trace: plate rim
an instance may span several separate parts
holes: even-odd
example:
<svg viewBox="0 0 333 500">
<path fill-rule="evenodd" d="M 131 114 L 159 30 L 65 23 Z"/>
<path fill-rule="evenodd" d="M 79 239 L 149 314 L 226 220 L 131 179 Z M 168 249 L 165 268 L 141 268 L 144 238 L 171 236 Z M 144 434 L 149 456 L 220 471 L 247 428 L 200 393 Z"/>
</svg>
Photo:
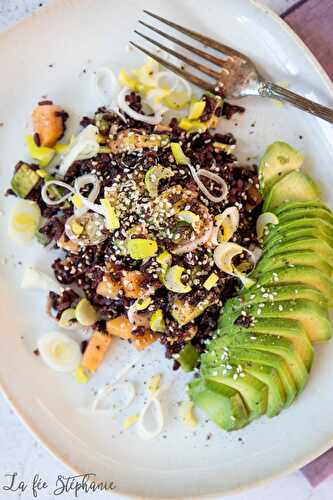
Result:
<svg viewBox="0 0 333 500">
<path fill-rule="evenodd" d="M 214 500 L 228 495 L 234 495 L 257 488 L 290 474 L 300 469 L 324 453 L 333 446 L 333 430 L 332 437 L 328 442 L 312 453 L 281 470 L 278 472 L 270 474 L 264 478 L 251 481 L 243 485 L 226 490 L 220 493 L 203 494 L 192 496 L 193 500 L 200 499 Z M 300 48 L 321 78 L 329 93 L 333 99 L 333 82 L 326 71 L 311 50 L 289 24 L 269 6 L 262 4 L 260 0 L 246 0 L 257 9 L 268 15 L 275 23 L 279 25 L 280 29 L 287 33 Z M 65 458 L 37 429 L 35 425 L 17 400 L 12 399 L 9 390 L 6 390 L 4 383 L 0 379 L 0 391 L 25 427 L 30 433 L 50 454 L 71 471 L 78 474 L 82 474 L 82 470 L 78 469 Z M 26 16 L 0 33 L 0 41 L 13 32 L 25 24 L 32 21 L 34 17 L 38 17 L 42 13 L 52 12 L 55 6 L 62 3 L 67 3 L 69 0 L 49 0 L 49 2 Z M 139 495 L 129 495 L 118 490 L 113 490 L 111 494 L 115 497 L 140 500 L 147 499 L 154 497 L 143 497 Z M 164 500 L 175 498 L 179 500 L 185 500 L 189 497 L 179 496 L 174 497 L 156 496 L 153 498 Z"/>
</svg>

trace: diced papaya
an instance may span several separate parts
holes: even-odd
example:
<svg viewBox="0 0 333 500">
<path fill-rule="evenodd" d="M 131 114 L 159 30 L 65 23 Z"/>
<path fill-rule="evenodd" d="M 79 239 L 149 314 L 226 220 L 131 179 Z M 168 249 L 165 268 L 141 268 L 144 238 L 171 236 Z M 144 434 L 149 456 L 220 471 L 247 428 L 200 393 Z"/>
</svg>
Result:
<svg viewBox="0 0 333 500">
<path fill-rule="evenodd" d="M 146 329 L 144 335 L 136 336 L 132 333 L 134 326 L 128 319 L 125 315 L 121 315 L 116 318 L 106 322 L 106 326 L 107 332 L 111 335 L 127 340 L 131 340 L 135 346 L 138 351 L 143 350 L 154 342 L 158 339 L 158 335 L 154 334 L 148 329 Z"/>
<path fill-rule="evenodd" d="M 116 299 L 119 294 L 122 290 L 122 283 L 119 281 L 114 280 L 110 275 L 106 274 L 104 274 L 102 279 L 99 283 L 96 290 L 97 294 L 98 294 L 110 299 Z"/>
<path fill-rule="evenodd" d="M 34 110 L 32 114 L 32 119 L 34 131 L 38 134 L 40 141 L 40 145 L 44 147 L 53 147 L 62 136 L 64 132 L 64 120 L 62 114 L 63 110 L 60 106 L 52 104 L 45 104 L 43 105 L 39 104 Z"/>
<path fill-rule="evenodd" d="M 136 336 L 134 342 L 135 346 L 138 351 L 142 351 L 143 350 L 153 343 L 158 339 L 158 335 L 151 332 L 151 330 L 147 329 L 146 328 L 144 335 L 138 336 Z"/>
<path fill-rule="evenodd" d="M 81 367 L 91 373 L 95 372 L 102 362 L 107 352 L 112 341 L 112 337 L 108 333 L 103 331 L 95 330 L 91 338 L 90 339 L 82 358 Z"/>
<path fill-rule="evenodd" d="M 132 340 L 134 337 L 132 333 L 133 326 L 125 315 L 121 315 L 117 317 L 106 322 L 106 326 L 107 332 L 111 335 L 119 337 L 128 340 Z"/>
<path fill-rule="evenodd" d="M 142 295 L 141 285 L 143 281 L 144 277 L 140 271 L 123 271 L 121 281 L 125 296 L 128 298 L 132 298 L 137 299 Z"/>
</svg>

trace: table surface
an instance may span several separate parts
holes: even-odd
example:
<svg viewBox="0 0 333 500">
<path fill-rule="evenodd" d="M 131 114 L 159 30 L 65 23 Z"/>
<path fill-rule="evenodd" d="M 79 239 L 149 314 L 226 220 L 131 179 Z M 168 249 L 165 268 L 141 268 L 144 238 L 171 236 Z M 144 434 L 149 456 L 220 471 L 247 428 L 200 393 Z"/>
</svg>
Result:
<svg viewBox="0 0 333 500">
<path fill-rule="evenodd" d="M 32 477 L 37 473 L 51 485 L 60 474 L 67 476 L 71 473 L 34 439 L 7 404 L 4 398 L 0 394 L 0 497 L 13 500 L 33 498 L 31 493 L 27 491 L 22 494 L 13 492 L 9 493 L 3 491 L 1 485 L 6 484 L 4 475 L 17 472 L 19 479 L 30 483 Z M 331 34 L 333 22 L 333 0 L 261 0 L 266 4 L 270 6 L 283 16 L 286 20 L 300 35 L 311 48 L 331 76 L 333 76 L 333 61 L 331 54 L 333 47 L 333 38 Z M 223 498 L 238 500 L 304 500 L 333 500 L 333 477 L 328 479 L 316 489 L 312 488 L 300 472 L 293 474 L 251 491 L 234 496 Z M 0 31 L 5 29 L 47 2 L 39 0 L 0 0 Z M 95 498 L 99 500 L 112 500 L 113 495 L 102 493 L 89 493 L 89 498 Z M 51 498 L 50 490 L 38 494 L 38 499 L 45 500 Z M 64 497 L 70 500 L 75 499 L 75 494 L 69 493 Z M 85 493 L 79 493 L 76 498 L 88 498 Z"/>
</svg>

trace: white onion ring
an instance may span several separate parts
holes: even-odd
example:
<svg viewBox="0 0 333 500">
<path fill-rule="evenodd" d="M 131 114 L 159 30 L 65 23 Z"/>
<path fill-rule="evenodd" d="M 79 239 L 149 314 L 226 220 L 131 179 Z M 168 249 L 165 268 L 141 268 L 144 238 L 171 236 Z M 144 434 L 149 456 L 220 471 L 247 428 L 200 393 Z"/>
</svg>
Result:
<svg viewBox="0 0 333 500">
<path fill-rule="evenodd" d="M 192 95 L 192 90 L 190 84 L 185 80 L 171 72 L 167 71 L 160 71 L 160 72 L 156 74 L 155 80 L 158 87 L 163 89 L 163 88 L 159 81 L 163 78 L 170 79 L 174 79 L 174 84 L 170 87 L 169 91 L 170 90 L 169 94 L 178 90 L 177 87 L 179 88 L 180 83 L 185 89 L 185 91 L 187 95 L 187 100 L 190 100 Z"/>
<path fill-rule="evenodd" d="M 75 191 L 81 198 L 82 202 L 85 206 L 82 208 L 75 208 L 75 215 L 81 215 L 89 209 L 96 211 L 102 215 L 105 215 L 105 212 L 102 206 L 95 204 L 94 203 L 99 193 L 100 189 L 100 182 L 96 176 L 92 174 L 86 174 L 77 178 L 74 183 L 74 187 Z M 83 197 L 80 193 L 80 190 L 89 184 L 94 185 L 87 198 Z M 98 207 L 98 210 L 88 207 L 87 202 L 94 204 L 94 207 Z M 102 209 L 103 213 L 99 210 Z"/>
<path fill-rule="evenodd" d="M 225 181 L 218 175 L 205 169 L 200 169 L 197 171 L 191 164 L 187 164 L 190 170 L 193 178 L 197 184 L 199 188 L 209 200 L 215 203 L 218 203 L 222 201 L 227 197 L 228 193 L 228 187 Z M 202 182 L 200 176 L 208 178 L 214 181 L 218 184 L 223 188 L 221 195 L 217 197 L 211 194 L 210 192 Z"/>
<path fill-rule="evenodd" d="M 148 440 L 153 439 L 158 436 L 161 432 L 163 428 L 164 424 L 164 416 L 162 407 L 159 398 L 163 392 L 165 392 L 170 386 L 165 384 L 158 389 L 150 398 L 144 406 L 140 412 L 138 421 L 136 426 L 137 432 L 140 438 L 144 440 Z M 145 421 L 145 416 L 149 409 L 152 404 L 155 406 L 156 423 L 156 427 L 153 431 L 149 431 L 145 426 L 144 419 Z"/>
<path fill-rule="evenodd" d="M 126 97 L 128 93 L 129 89 L 125 86 L 121 91 L 118 96 L 117 103 L 120 109 L 126 113 L 130 117 L 135 120 L 143 122 L 152 125 L 156 125 L 161 122 L 162 117 L 160 112 L 156 112 L 154 116 L 147 116 L 143 114 L 139 113 L 135 111 L 130 107 L 126 101 Z"/>
<path fill-rule="evenodd" d="M 129 407 L 131 403 L 132 403 L 134 399 L 136 394 L 135 389 L 133 384 L 129 382 L 120 382 L 118 383 L 105 385 L 102 389 L 99 390 L 96 396 L 93 401 L 91 409 L 92 413 L 104 414 L 102 415 L 114 414 L 114 409 L 99 409 L 98 407 L 101 401 L 112 391 L 116 388 L 123 388 L 125 393 L 126 391 L 128 397 L 125 403 L 120 407 L 118 411 L 122 411 Z"/>
<path fill-rule="evenodd" d="M 189 252 L 193 252 L 195 249 L 204 244 L 210 239 L 212 234 L 213 228 L 213 223 L 212 219 L 207 221 L 208 226 L 203 233 L 193 240 L 187 241 L 183 243 L 176 246 L 172 251 L 173 254 L 177 255 L 181 255 Z"/>
<path fill-rule="evenodd" d="M 62 181 L 54 180 L 50 180 L 45 183 L 41 191 L 41 196 L 44 202 L 48 205 L 57 205 L 62 203 L 68 199 L 75 191 L 70 185 Z M 47 190 L 50 185 L 54 185 L 62 187 L 68 190 L 69 192 L 63 196 L 58 200 L 52 200 L 48 195 Z"/>
</svg>

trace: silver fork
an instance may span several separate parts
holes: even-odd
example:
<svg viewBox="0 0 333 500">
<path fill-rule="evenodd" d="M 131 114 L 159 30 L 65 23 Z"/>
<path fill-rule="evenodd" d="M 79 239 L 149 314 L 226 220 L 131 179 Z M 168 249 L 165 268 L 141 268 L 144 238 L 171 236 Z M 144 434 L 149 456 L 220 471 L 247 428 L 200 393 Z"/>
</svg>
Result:
<svg viewBox="0 0 333 500">
<path fill-rule="evenodd" d="M 172 49 L 136 30 L 135 33 L 149 42 L 210 78 L 210 80 L 204 79 L 176 66 L 158 55 L 144 48 L 133 42 L 129 42 L 135 47 L 181 77 L 201 88 L 216 94 L 235 99 L 248 96 L 257 96 L 273 98 L 282 101 L 286 101 L 298 108 L 332 123 L 333 123 L 333 110 L 310 100 L 264 79 L 250 58 L 238 51 L 213 39 L 174 23 L 144 9 L 144 13 L 195 40 L 221 54 L 221 56 L 214 55 L 180 40 L 145 22 L 139 21 L 143 26 L 201 58 L 213 64 L 215 67 L 204 64 Z"/>
</svg>

